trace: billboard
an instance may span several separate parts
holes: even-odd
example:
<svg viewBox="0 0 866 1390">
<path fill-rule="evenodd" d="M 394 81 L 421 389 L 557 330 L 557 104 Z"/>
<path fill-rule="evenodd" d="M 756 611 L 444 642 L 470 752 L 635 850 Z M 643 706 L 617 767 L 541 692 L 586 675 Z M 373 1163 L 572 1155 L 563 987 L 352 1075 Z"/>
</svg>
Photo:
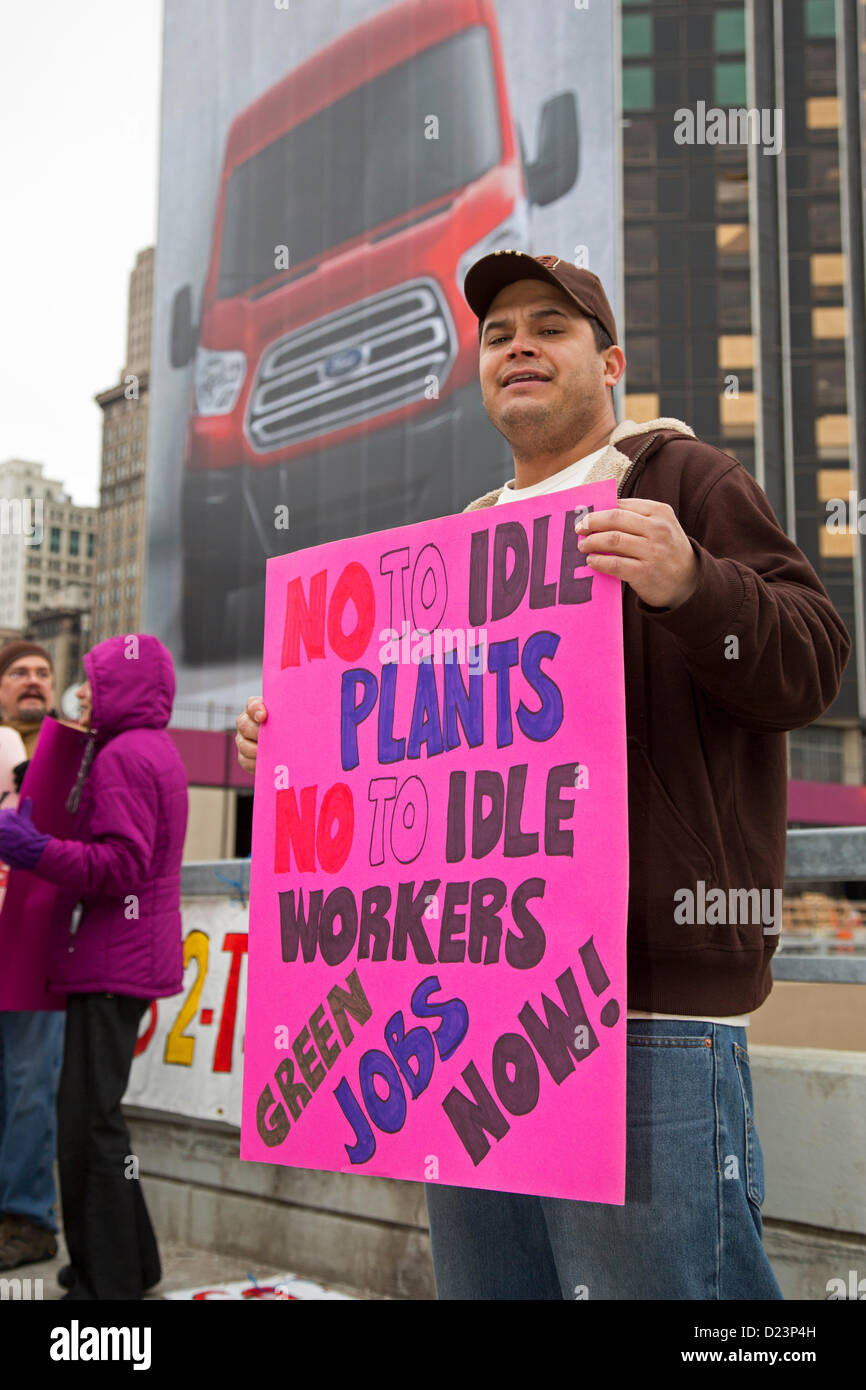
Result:
<svg viewBox="0 0 866 1390">
<path fill-rule="evenodd" d="M 512 475 L 509 449 L 484 415 L 477 379 L 477 323 L 461 295 L 465 270 L 483 254 L 503 247 L 560 254 L 598 272 L 613 298 L 616 236 L 616 92 L 612 5 L 550 7 L 546 26 L 519 0 L 332 0 L 318 7 L 273 3 L 239 6 L 230 0 L 166 0 L 158 232 L 149 433 L 147 626 L 171 647 L 178 665 L 179 693 L 237 704 L 260 686 L 266 560 L 309 546 L 447 515 Z"/>
</svg>

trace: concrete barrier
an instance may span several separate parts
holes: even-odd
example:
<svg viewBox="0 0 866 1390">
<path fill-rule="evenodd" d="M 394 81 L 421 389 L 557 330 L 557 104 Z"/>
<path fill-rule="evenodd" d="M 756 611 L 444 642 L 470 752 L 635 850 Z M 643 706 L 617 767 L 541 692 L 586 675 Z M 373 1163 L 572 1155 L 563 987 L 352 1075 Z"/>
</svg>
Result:
<svg viewBox="0 0 866 1390">
<path fill-rule="evenodd" d="M 229 1126 L 130 1109 L 131 1130 L 149 1203 L 160 1235 L 204 1249 L 236 1254 L 392 1298 L 427 1299 L 435 1297 L 423 1188 L 417 1184 L 240 1162 L 237 1130 Z M 766 1162 L 765 1245 L 786 1299 L 826 1300 L 830 1280 L 866 1279 L 866 1054 L 764 1046 L 751 1049 L 757 1127 Z"/>
<path fill-rule="evenodd" d="M 341 1284 L 386 1297 L 417 1300 L 435 1298 L 423 1185 L 377 1178 L 288 1168 L 239 1161 L 239 1130 L 218 1123 L 189 1119 L 128 1107 L 133 1151 L 138 1155 L 146 1199 L 159 1237 L 207 1250 L 235 1254 L 296 1271 L 322 1281 Z"/>
</svg>

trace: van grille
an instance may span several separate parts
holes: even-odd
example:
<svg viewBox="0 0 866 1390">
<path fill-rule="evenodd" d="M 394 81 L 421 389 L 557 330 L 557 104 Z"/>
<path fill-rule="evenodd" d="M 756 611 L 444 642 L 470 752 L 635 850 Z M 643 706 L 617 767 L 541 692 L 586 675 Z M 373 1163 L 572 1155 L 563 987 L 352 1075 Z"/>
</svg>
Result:
<svg viewBox="0 0 866 1390">
<path fill-rule="evenodd" d="M 425 398 L 428 377 L 435 374 L 440 392 L 455 357 L 456 335 L 448 308 L 434 282 L 413 282 L 344 308 L 271 343 L 261 358 L 247 411 L 246 432 L 252 448 L 260 454 L 336 431 Z"/>
</svg>

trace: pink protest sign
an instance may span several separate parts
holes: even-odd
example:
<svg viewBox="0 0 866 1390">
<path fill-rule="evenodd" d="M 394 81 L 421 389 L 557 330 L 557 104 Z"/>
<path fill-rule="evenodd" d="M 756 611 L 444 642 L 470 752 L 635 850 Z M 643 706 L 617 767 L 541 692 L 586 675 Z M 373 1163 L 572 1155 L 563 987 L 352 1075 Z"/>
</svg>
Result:
<svg viewBox="0 0 866 1390">
<path fill-rule="evenodd" d="M 615 506 L 615 484 L 605 483 L 319 547 L 268 562 L 263 691 L 269 716 L 260 733 L 255 794 L 241 1157 L 295 1166 L 622 1204 L 624 1199 L 626 939 L 628 872 L 627 793 L 620 583 L 590 570 L 576 544 L 573 508 Z"/>
<path fill-rule="evenodd" d="M 0 1010 L 56 1010 L 65 1008 L 65 996 L 48 991 L 46 978 L 51 938 L 59 921 L 67 922 L 77 900 L 54 885 L 23 869 L 11 869 L 0 913 Z M 19 797 L 32 799 L 32 821 L 42 833 L 74 838 L 76 821 L 65 809 L 66 799 L 76 779 L 86 741 L 84 733 L 48 717 L 44 718 L 35 751 L 25 773 Z"/>
</svg>

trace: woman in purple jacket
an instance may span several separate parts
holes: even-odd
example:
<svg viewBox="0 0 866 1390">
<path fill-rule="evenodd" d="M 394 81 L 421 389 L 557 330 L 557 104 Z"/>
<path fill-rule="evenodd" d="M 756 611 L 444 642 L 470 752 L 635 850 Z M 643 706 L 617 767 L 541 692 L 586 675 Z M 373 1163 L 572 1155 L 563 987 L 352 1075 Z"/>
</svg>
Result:
<svg viewBox="0 0 866 1390">
<path fill-rule="evenodd" d="M 180 901 L 180 871 L 188 808 L 187 779 L 179 755 L 167 731 L 176 683 L 170 652 L 152 635 L 129 635 L 108 639 L 83 657 L 87 680 L 77 693 L 82 703 L 82 725 L 90 731 L 77 781 L 66 807 L 77 814 L 79 825 L 75 840 L 40 835 L 26 813 L 0 812 L 0 857 L 14 868 L 25 868 L 79 896 L 79 906 L 55 943 L 48 974 L 51 987 L 67 993 L 66 1043 L 58 1097 L 58 1152 L 64 1232 L 72 1264 L 59 1273 L 69 1299 L 137 1299 L 161 1277 L 157 1244 L 141 1191 L 121 1103 L 127 1085 L 140 1021 L 153 998 L 179 993 L 183 977 Z"/>
</svg>

